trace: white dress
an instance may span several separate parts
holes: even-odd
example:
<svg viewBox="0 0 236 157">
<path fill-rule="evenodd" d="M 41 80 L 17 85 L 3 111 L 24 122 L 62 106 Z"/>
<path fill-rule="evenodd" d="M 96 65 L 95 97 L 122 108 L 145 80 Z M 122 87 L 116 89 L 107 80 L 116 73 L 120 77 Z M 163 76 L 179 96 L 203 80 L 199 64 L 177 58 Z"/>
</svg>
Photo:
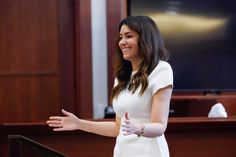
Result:
<svg viewBox="0 0 236 157">
<path fill-rule="evenodd" d="M 128 111 L 129 118 L 140 123 L 146 124 L 150 122 L 151 101 L 153 95 L 160 89 L 173 84 L 173 74 L 171 66 L 167 62 L 163 61 L 159 61 L 159 63 L 157 66 L 148 77 L 149 82 L 148 87 L 145 92 L 141 97 L 139 93 L 140 89 L 139 87 L 134 94 L 127 89 L 121 92 L 117 98 L 113 100 L 113 107 L 115 112 L 118 117 L 121 117 L 121 125 L 124 121 L 124 113 Z M 132 135 L 124 136 L 121 127 L 120 132 L 116 140 L 116 144 L 114 149 L 114 153 L 113 157 L 169 157 L 169 152 L 167 143 L 165 139 L 164 135 L 157 137 L 153 138 L 139 137 L 133 134 Z M 118 84 L 117 80 L 115 80 L 115 86 Z"/>
</svg>

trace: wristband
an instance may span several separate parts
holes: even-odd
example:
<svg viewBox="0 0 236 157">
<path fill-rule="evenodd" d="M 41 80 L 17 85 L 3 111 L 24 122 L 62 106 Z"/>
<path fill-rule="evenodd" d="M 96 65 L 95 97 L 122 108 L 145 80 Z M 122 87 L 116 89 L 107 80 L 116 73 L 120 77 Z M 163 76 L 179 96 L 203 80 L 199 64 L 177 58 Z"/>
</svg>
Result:
<svg viewBox="0 0 236 157">
<path fill-rule="evenodd" d="M 138 133 L 138 137 L 139 137 L 144 135 L 145 125 L 141 124 L 141 130 L 139 134 Z"/>
</svg>

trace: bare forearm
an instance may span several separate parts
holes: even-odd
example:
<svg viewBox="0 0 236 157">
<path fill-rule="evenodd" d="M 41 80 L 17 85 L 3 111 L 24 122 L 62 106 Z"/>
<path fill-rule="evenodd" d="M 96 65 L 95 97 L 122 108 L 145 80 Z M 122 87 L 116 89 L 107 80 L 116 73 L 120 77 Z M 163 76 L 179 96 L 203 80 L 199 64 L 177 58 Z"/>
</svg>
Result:
<svg viewBox="0 0 236 157">
<path fill-rule="evenodd" d="M 92 121 L 84 120 L 80 119 L 78 122 L 78 129 L 81 130 L 88 132 L 94 133 L 100 135 L 112 137 L 116 137 L 117 136 L 119 131 L 119 127 L 115 121 L 102 122 Z"/>
<path fill-rule="evenodd" d="M 144 125 L 144 128 L 142 136 L 147 137 L 151 137 L 149 138 L 156 137 L 163 135 L 166 129 L 166 126 L 160 123 L 150 123 L 146 124 L 141 124 Z"/>
</svg>

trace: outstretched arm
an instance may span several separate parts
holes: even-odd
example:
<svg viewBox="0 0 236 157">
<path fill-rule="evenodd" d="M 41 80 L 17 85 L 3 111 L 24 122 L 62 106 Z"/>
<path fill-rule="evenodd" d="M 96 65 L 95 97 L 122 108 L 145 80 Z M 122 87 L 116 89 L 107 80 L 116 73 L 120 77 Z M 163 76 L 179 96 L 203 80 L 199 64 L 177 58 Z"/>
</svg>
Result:
<svg viewBox="0 0 236 157">
<path fill-rule="evenodd" d="M 66 116 L 51 116 L 47 122 L 49 126 L 55 128 L 52 130 L 57 131 L 77 130 L 82 130 L 88 132 L 94 133 L 100 135 L 114 137 L 118 136 L 120 123 L 120 118 L 116 117 L 116 121 L 99 122 L 95 121 L 84 120 L 77 117 L 74 114 L 64 110 L 65 109 L 62 109 L 62 113 Z"/>
</svg>

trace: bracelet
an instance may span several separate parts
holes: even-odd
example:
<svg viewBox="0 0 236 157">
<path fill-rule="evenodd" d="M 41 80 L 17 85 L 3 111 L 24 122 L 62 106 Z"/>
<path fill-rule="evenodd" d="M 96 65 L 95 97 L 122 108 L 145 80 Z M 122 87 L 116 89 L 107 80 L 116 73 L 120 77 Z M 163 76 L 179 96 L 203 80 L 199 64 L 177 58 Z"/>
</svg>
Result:
<svg viewBox="0 0 236 157">
<path fill-rule="evenodd" d="M 138 137 L 145 135 L 144 134 L 145 125 L 141 124 L 141 130 L 139 134 L 138 133 Z"/>
</svg>

